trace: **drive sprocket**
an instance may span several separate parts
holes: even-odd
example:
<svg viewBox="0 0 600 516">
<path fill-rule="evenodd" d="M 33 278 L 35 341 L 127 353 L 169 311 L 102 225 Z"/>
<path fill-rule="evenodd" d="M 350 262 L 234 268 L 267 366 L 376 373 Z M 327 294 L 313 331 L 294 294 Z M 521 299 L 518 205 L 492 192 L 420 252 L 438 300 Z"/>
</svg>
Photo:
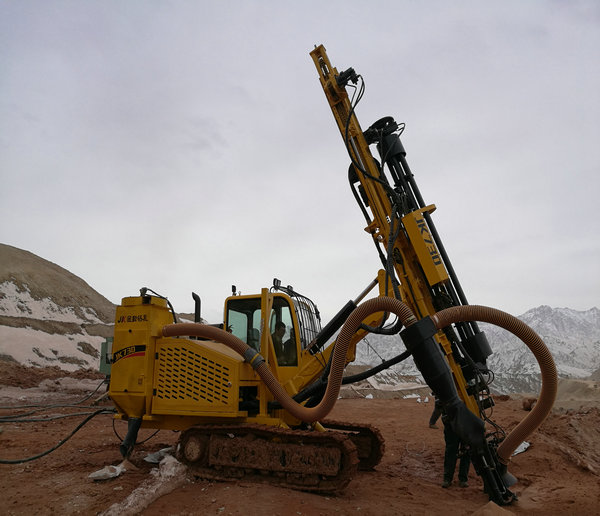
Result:
<svg viewBox="0 0 600 516">
<path fill-rule="evenodd" d="M 359 460 L 358 469 L 364 471 L 372 470 L 378 465 L 383 456 L 385 448 L 385 441 L 379 430 L 375 426 L 356 423 L 351 423 L 329 420 L 325 420 L 320 423 L 327 429 L 340 432 L 349 437 L 355 445 L 357 449 Z"/>
</svg>

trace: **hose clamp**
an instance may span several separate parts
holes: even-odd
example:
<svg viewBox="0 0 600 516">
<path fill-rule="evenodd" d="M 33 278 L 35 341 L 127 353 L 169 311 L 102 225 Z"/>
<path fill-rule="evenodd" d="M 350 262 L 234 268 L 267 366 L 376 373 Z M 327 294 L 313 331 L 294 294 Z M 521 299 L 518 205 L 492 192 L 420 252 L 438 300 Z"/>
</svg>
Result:
<svg viewBox="0 0 600 516">
<path fill-rule="evenodd" d="M 254 349 L 249 346 L 244 353 L 244 357 L 245 361 L 249 363 L 253 368 L 255 370 L 263 363 L 265 362 L 264 358 Z"/>
</svg>

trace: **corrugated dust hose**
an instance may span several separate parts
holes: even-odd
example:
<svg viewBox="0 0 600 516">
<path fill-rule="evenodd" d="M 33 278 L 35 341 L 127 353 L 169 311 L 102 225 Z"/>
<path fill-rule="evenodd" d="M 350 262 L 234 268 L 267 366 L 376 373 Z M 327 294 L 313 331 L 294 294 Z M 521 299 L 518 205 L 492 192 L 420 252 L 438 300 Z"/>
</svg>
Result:
<svg viewBox="0 0 600 516">
<path fill-rule="evenodd" d="M 406 327 L 416 321 L 411 310 L 403 303 L 393 298 L 385 297 L 377 297 L 364 302 L 351 313 L 340 331 L 333 354 L 331 370 L 323 400 L 316 406 L 311 408 L 305 407 L 293 400 L 273 375 L 265 361 L 257 366 L 256 371 L 275 398 L 282 406 L 286 410 L 296 418 L 306 422 L 314 422 L 323 419 L 331 410 L 337 400 L 342 380 L 346 357 L 351 338 L 359 328 L 362 321 L 372 313 L 386 311 L 395 313 Z M 215 327 L 193 323 L 180 323 L 163 326 L 162 333 L 165 337 L 176 336 L 197 336 L 214 340 L 223 343 L 244 357 L 247 351 L 251 348 L 239 338 L 230 333 Z"/>
<path fill-rule="evenodd" d="M 538 401 L 532 410 L 510 433 L 498 448 L 497 453 L 499 458 L 504 464 L 508 463 L 512 454 L 525 438 L 538 428 L 551 411 L 556 397 L 558 381 L 556 366 L 550 352 L 540 337 L 527 325 L 515 317 L 499 310 L 483 306 L 469 305 L 447 308 L 435 314 L 431 317 L 438 330 L 457 322 L 476 321 L 486 322 L 503 328 L 515 335 L 529 347 L 538 362 L 541 371 L 542 387 Z"/>
</svg>

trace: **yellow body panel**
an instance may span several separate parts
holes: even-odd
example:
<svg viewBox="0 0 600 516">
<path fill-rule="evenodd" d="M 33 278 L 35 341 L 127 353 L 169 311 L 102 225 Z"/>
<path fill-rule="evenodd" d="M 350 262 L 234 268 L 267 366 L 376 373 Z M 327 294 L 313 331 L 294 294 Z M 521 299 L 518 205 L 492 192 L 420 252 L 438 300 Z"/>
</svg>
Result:
<svg viewBox="0 0 600 516">
<path fill-rule="evenodd" d="M 209 341 L 200 341 L 177 338 L 169 338 L 157 340 L 155 362 L 151 414 L 169 414 L 238 417 L 246 414 L 238 412 L 239 371 L 244 359 L 223 344 Z"/>
<path fill-rule="evenodd" d="M 448 280 L 448 274 L 442 260 L 427 223 L 423 214 L 432 212 L 436 209 L 434 205 L 430 205 L 407 214 L 402 220 L 426 277 L 430 285 L 434 285 L 444 282 Z"/>
<path fill-rule="evenodd" d="M 269 410 L 269 403 L 274 401 L 274 397 L 250 365 L 237 353 L 223 343 L 189 338 L 166 338 L 162 336 L 162 327 L 174 322 L 165 300 L 150 296 L 124 298 L 117 311 L 112 353 L 112 371 L 109 391 L 118 411 L 117 419 L 141 418 L 143 427 L 183 430 L 197 424 L 215 424 L 229 422 L 252 422 L 275 426 L 292 426 L 300 423 L 283 409 Z M 291 397 L 320 376 L 333 351 L 332 344 L 314 355 L 300 346 L 299 321 L 291 309 L 298 360 L 294 366 L 282 366 L 278 363 L 270 331 L 266 331 L 276 298 L 279 306 L 283 303 L 293 304 L 289 296 L 264 289 L 261 294 L 252 296 L 237 296 L 228 300 L 255 301 L 260 310 L 260 351 L 272 372 Z M 258 409 L 252 414 L 240 409 L 241 394 L 243 390 L 259 402 Z M 347 364 L 355 359 L 356 343 L 366 334 L 361 330 L 354 336 L 346 358 Z M 383 314 L 373 314 L 365 323 L 369 325 L 378 324 Z"/>
<path fill-rule="evenodd" d="M 172 322 L 172 317 L 165 300 L 153 297 L 131 297 L 122 299 L 122 303 L 116 310 L 115 328 L 112 351 L 111 380 L 109 394 L 119 410 L 131 417 L 140 417 L 144 414 L 149 412 L 149 401 L 151 393 L 154 363 L 155 343 L 163 326 Z"/>
</svg>

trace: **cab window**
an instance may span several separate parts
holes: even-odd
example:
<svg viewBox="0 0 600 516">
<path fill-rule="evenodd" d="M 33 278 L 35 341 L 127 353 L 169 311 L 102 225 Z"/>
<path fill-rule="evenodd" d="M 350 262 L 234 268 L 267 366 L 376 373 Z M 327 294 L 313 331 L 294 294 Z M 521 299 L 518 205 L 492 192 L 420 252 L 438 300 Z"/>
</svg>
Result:
<svg viewBox="0 0 600 516">
<path fill-rule="evenodd" d="M 297 351 L 296 334 L 291 309 L 286 298 L 275 296 L 273 302 L 273 307 L 269 319 L 269 328 L 273 342 L 276 357 L 279 366 L 297 366 L 298 362 Z M 260 349 L 261 299 L 256 297 L 251 299 L 230 299 L 227 305 L 226 322 L 228 331 L 259 352 Z"/>
<path fill-rule="evenodd" d="M 260 352 L 260 329 L 261 307 L 260 298 L 256 299 L 237 299 L 228 301 L 227 318 L 227 330 L 254 349 Z"/>
<path fill-rule="evenodd" d="M 278 363 L 279 366 L 297 366 L 298 362 L 294 325 L 290 307 L 286 299 L 281 297 L 275 296 L 273 304 L 273 308 L 271 313 L 269 326 Z"/>
</svg>

